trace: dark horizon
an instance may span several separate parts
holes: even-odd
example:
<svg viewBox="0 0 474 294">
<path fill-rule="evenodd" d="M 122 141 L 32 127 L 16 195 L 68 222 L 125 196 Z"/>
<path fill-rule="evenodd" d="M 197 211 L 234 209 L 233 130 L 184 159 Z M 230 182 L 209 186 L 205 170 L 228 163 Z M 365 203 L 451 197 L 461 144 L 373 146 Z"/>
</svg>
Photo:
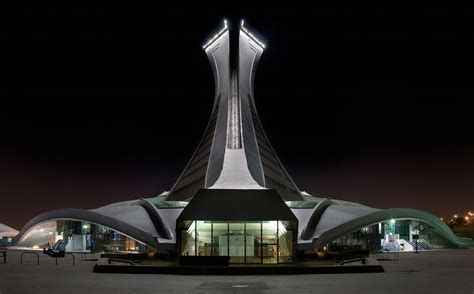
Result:
<svg viewBox="0 0 474 294">
<path fill-rule="evenodd" d="M 256 73 L 255 97 L 260 118 L 270 140 L 283 164 L 299 188 L 313 195 L 347 200 L 379 208 L 404 207 L 420 209 L 444 217 L 474 209 L 474 140 L 471 133 L 474 126 L 472 74 L 474 34 L 472 30 L 474 9 L 420 9 L 409 11 L 398 9 L 257 9 L 221 8 L 199 11 L 185 11 L 171 8 L 158 10 L 128 7 L 108 8 L 59 9 L 49 8 L 23 10 L 27 30 L 21 33 L 13 31 L 0 32 L 3 43 L 21 39 L 25 52 L 16 52 L 7 62 L 8 76 L 0 88 L 3 97 L 0 109 L 0 200 L 0 222 L 19 229 L 31 218 L 44 211 L 67 207 L 91 209 L 114 202 L 153 196 L 170 189 L 192 155 L 206 127 L 214 98 L 214 83 L 210 66 L 201 46 L 222 24 L 224 17 L 235 24 L 243 17 L 248 26 L 267 46 Z"/>
</svg>

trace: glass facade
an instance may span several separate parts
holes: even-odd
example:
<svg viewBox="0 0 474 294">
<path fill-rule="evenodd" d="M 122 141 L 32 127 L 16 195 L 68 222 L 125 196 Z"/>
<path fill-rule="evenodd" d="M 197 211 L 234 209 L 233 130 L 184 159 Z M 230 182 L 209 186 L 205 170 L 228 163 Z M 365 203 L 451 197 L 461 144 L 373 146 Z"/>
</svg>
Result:
<svg viewBox="0 0 474 294">
<path fill-rule="evenodd" d="M 385 221 L 364 227 L 352 232 L 339 237 L 327 246 L 327 251 L 339 251 L 355 250 L 359 249 L 368 250 L 372 252 L 383 251 L 404 251 L 427 250 L 435 248 L 442 248 L 450 246 L 449 242 L 443 237 L 432 227 L 426 223 L 418 220 L 408 219 L 390 219 Z M 414 238 L 414 235 L 418 235 L 418 239 Z"/>
<path fill-rule="evenodd" d="M 198 256 L 230 256 L 230 263 L 266 264 L 289 263 L 293 262 L 293 253 L 296 242 L 296 223 L 287 221 L 265 221 L 243 222 L 208 221 L 199 220 L 197 221 L 184 221 L 179 224 L 180 236 L 181 255 Z"/>
<path fill-rule="evenodd" d="M 86 222 L 71 220 L 56 220 L 39 224 L 28 231 L 18 243 L 17 246 L 26 247 L 37 249 L 52 247 L 59 240 L 66 241 L 66 251 L 71 252 L 100 252 L 111 253 L 128 252 L 144 253 L 153 252 L 154 249 L 127 236 L 103 226 L 93 224 Z"/>
</svg>

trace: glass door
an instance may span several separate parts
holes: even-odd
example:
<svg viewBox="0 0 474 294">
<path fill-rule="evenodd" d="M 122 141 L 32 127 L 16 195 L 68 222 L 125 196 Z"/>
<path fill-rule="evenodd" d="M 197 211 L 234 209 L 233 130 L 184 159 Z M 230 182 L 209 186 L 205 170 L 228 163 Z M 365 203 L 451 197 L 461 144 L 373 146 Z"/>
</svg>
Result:
<svg viewBox="0 0 474 294">
<path fill-rule="evenodd" d="M 262 264 L 274 264 L 278 263 L 278 226 L 277 221 L 263 221 L 262 224 Z"/>
<path fill-rule="evenodd" d="M 247 222 L 246 225 L 246 263 L 258 263 L 258 264 L 262 263 L 261 246 L 261 242 L 262 222 Z"/>
<path fill-rule="evenodd" d="M 229 256 L 229 245 L 228 247 L 229 233 L 228 235 L 229 226 L 228 222 L 213 222 L 212 225 L 213 226 L 212 230 L 213 248 L 212 255 L 217 256 Z"/>
<path fill-rule="evenodd" d="M 229 223 L 229 249 L 230 263 L 245 263 L 245 223 Z"/>
</svg>

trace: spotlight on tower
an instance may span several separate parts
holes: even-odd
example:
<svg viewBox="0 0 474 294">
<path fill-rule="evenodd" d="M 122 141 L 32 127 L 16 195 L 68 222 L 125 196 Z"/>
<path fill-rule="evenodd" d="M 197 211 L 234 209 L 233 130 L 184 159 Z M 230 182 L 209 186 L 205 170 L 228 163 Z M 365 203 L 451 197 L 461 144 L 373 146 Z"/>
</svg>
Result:
<svg viewBox="0 0 474 294">
<path fill-rule="evenodd" d="M 259 40 L 250 32 L 244 27 L 244 20 L 241 20 L 241 31 L 245 33 L 251 40 L 263 49 L 267 48 L 266 47 L 264 43 Z"/>
</svg>

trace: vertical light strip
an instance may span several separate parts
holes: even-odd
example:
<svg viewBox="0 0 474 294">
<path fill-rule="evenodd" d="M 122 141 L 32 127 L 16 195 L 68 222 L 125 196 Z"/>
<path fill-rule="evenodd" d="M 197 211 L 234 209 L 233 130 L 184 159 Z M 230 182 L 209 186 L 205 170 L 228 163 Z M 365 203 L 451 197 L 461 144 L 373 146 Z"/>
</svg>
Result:
<svg viewBox="0 0 474 294">
<path fill-rule="evenodd" d="M 227 257 L 228 255 L 230 259 L 230 226 L 228 221 L 227 224 Z"/>
<path fill-rule="evenodd" d="M 246 257 L 248 256 L 246 254 L 247 250 L 247 225 L 246 227 L 247 222 L 244 222 L 244 263 L 247 263 Z"/>
<path fill-rule="evenodd" d="M 194 221 L 194 231 L 195 247 L 195 255 L 196 257 L 198 253 L 197 252 L 198 243 L 197 240 L 198 236 L 197 229 L 197 221 Z"/>
<path fill-rule="evenodd" d="M 276 221 L 277 223 L 277 235 L 276 233 L 277 239 L 277 265 L 279 262 L 280 249 L 279 242 L 279 229 L 280 221 Z"/>
<path fill-rule="evenodd" d="M 241 123 L 240 119 L 241 115 L 240 103 L 238 87 L 238 79 L 236 71 L 233 71 L 231 78 L 231 91 L 228 103 L 228 121 L 227 140 L 228 138 L 227 147 L 229 149 L 242 149 L 241 128 Z"/>
<path fill-rule="evenodd" d="M 214 250 L 213 235 L 213 226 L 214 222 L 212 220 L 211 223 L 211 243 L 210 241 L 211 245 L 211 251 L 210 255 L 213 256 L 214 256 Z"/>
</svg>

